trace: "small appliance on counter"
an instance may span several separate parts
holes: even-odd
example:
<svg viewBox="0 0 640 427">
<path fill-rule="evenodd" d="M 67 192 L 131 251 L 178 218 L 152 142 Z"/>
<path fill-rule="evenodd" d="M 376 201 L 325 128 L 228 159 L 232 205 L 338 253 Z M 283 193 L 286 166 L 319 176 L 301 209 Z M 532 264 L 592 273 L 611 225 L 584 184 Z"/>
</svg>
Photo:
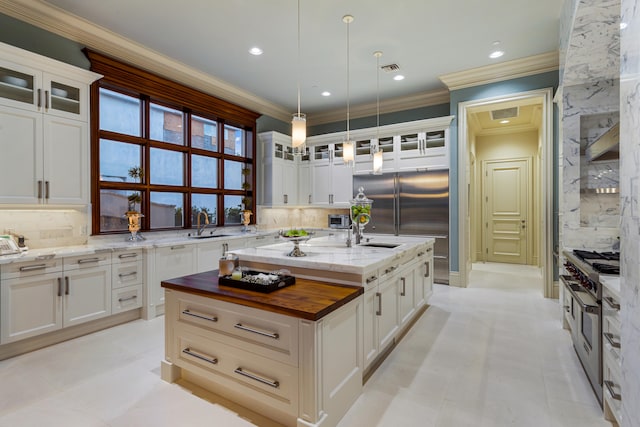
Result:
<svg viewBox="0 0 640 427">
<path fill-rule="evenodd" d="M 332 229 L 347 229 L 351 227 L 351 220 L 349 214 L 328 214 L 328 227 Z"/>
</svg>

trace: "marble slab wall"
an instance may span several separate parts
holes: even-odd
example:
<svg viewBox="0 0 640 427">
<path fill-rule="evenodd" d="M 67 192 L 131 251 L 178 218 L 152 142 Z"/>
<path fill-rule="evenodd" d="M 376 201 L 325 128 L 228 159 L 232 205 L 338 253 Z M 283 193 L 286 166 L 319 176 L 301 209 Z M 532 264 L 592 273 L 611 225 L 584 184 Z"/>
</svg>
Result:
<svg viewBox="0 0 640 427">
<path fill-rule="evenodd" d="M 89 231 L 88 216 L 85 210 L 81 209 L 0 209 L 0 235 L 11 229 L 16 234 L 23 235 L 27 239 L 25 243 L 31 249 L 80 245 L 87 243 Z"/>
<path fill-rule="evenodd" d="M 621 328 L 623 427 L 636 427 L 640 425 L 640 352 L 640 162 L 640 0 L 622 0 L 621 9 L 621 22 L 627 25 L 620 31 L 621 39 L 620 113 L 621 119 L 620 146 L 621 152 L 621 209 L 622 213 L 621 234 Z"/>
<path fill-rule="evenodd" d="M 600 117 L 616 117 L 619 109 L 619 79 L 602 80 L 584 84 L 563 87 L 562 94 L 562 193 L 560 209 L 561 214 L 560 239 L 562 248 L 582 248 L 600 250 L 609 250 L 618 245 L 619 230 L 618 226 L 619 222 L 617 201 L 613 199 L 609 201 L 610 205 L 606 206 L 601 205 L 605 199 L 587 198 L 581 202 L 581 169 L 581 140 L 594 138 L 605 131 L 610 122 L 608 119 L 601 121 Z M 593 216 L 597 211 L 603 222 L 591 221 L 587 224 L 581 223 L 581 203 L 584 203 L 585 214 Z M 585 131 L 584 126 L 591 126 L 596 131 Z M 592 118 L 598 115 L 598 119 Z"/>
</svg>

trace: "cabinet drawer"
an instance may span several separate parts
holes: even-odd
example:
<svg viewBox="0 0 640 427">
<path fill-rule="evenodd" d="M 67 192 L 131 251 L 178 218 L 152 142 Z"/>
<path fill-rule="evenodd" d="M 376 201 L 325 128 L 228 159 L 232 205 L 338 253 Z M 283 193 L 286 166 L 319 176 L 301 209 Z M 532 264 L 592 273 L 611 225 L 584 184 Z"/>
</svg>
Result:
<svg viewBox="0 0 640 427">
<path fill-rule="evenodd" d="M 621 394 L 620 365 L 605 354 L 603 366 L 603 390 L 605 398 L 612 404 L 619 417 L 621 406 Z"/>
<path fill-rule="evenodd" d="M 47 259 L 7 264 L 2 266 L 1 271 L 1 278 L 6 279 L 28 277 L 36 275 L 60 272 L 62 271 L 62 258 L 50 258 L 52 259 Z"/>
<path fill-rule="evenodd" d="M 122 312 L 142 307 L 142 285 L 129 286 L 117 289 L 112 292 L 112 314 L 116 314 Z"/>
<path fill-rule="evenodd" d="M 235 346 L 286 363 L 297 366 L 298 362 L 298 349 L 295 344 L 298 333 L 298 320 L 292 317 L 236 305 L 208 298 L 176 292 L 179 301 L 174 305 L 178 310 L 176 316 L 178 323 L 194 325 L 205 331 L 213 331 L 224 335 L 230 338 Z"/>
<path fill-rule="evenodd" d="M 201 329 L 194 328 L 188 325 L 176 325 L 173 349 L 174 354 L 173 361 L 176 365 L 213 380 L 225 386 L 264 402 L 267 397 L 269 405 L 274 406 L 289 413 L 295 412 L 298 392 L 297 368 L 235 347 L 216 340 L 214 336 L 208 335 Z"/>
<path fill-rule="evenodd" d="M 135 250 L 117 251 L 112 254 L 112 263 L 115 264 L 127 263 L 139 261 L 143 261 L 142 249 L 133 249 Z"/>
<path fill-rule="evenodd" d="M 65 257 L 63 262 L 63 266 L 65 271 L 91 268 L 99 266 L 106 266 L 111 264 L 111 252 L 105 252 L 98 252 L 97 253 L 71 257 Z"/>
<path fill-rule="evenodd" d="M 130 263 L 118 263 L 112 265 L 112 288 L 114 289 L 141 284 L 143 280 L 143 275 L 142 260 Z"/>
</svg>

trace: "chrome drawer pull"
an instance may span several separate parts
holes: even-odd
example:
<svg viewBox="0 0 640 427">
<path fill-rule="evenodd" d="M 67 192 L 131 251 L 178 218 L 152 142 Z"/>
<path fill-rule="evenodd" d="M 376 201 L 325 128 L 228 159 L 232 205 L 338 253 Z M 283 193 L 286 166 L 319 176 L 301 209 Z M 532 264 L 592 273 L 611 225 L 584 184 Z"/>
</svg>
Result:
<svg viewBox="0 0 640 427">
<path fill-rule="evenodd" d="M 620 348 L 621 346 L 620 342 L 615 340 L 615 336 L 612 334 L 608 332 L 603 333 L 604 336 L 612 347 L 615 348 Z"/>
<path fill-rule="evenodd" d="M 397 266 L 393 266 L 391 267 L 390 267 L 386 269 L 385 270 L 385 274 L 387 274 L 396 270 L 397 268 Z"/>
<path fill-rule="evenodd" d="M 182 311 L 182 314 L 190 316 L 209 321 L 213 322 L 217 322 L 218 318 L 214 316 L 215 317 L 211 317 L 204 315 L 192 312 L 187 309 Z"/>
<path fill-rule="evenodd" d="M 92 258 L 81 259 L 77 261 L 78 264 L 82 264 L 99 262 L 100 260 L 100 258 L 96 257 Z"/>
<path fill-rule="evenodd" d="M 279 339 L 279 334 L 275 332 L 267 332 L 256 329 L 242 325 L 241 323 L 238 323 L 234 325 L 235 328 L 254 333 L 271 338 L 275 339 Z"/>
<path fill-rule="evenodd" d="M 238 374 L 249 378 L 259 382 L 265 384 L 274 388 L 279 388 L 279 382 L 277 381 L 266 379 L 254 374 L 247 371 L 245 371 L 240 367 L 239 367 L 234 370 L 234 372 Z"/>
<path fill-rule="evenodd" d="M 212 358 L 193 352 L 190 348 L 186 348 L 182 350 L 182 352 L 196 358 L 215 365 L 215 364 L 219 363 L 217 358 Z"/>
<path fill-rule="evenodd" d="M 176 246 L 172 246 L 171 245 L 170 250 L 176 250 L 183 249 L 186 247 L 183 245 L 174 245 Z"/>
<path fill-rule="evenodd" d="M 137 271 L 132 271 L 134 272 L 126 273 L 120 273 L 118 276 L 121 278 L 137 275 Z"/>
<path fill-rule="evenodd" d="M 402 283 L 402 290 L 400 294 L 400 296 L 406 296 L 406 280 L 403 276 L 401 279 Z"/>
<path fill-rule="evenodd" d="M 383 315 L 382 314 L 382 304 L 381 293 L 377 292 L 376 293 L 375 295 L 378 299 L 378 310 L 376 311 L 376 315 L 379 316 Z"/>
<path fill-rule="evenodd" d="M 46 264 L 37 264 L 39 265 L 25 266 L 21 267 L 20 266 L 19 271 L 24 272 L 34 271 L 38 270 L 42 270 L 46 268 Z"/>
<path fill-rule="evenodd" d="M 119 297 L 118 302 L 124 302 L 132 300 L 137 299 L 137 295 L 133 295 L 133 296 L 126 298 L 120 298 Z"/>
<path fill-rule="evenodd" d="M 62 296 L 62 281 L 60 277 L 57 278 L 58 289 L 57 296 L 60 297 Z"/>
<path fill-rule="evenodd" d="M 366 283 L 368 284 L 376 280 L 377 280 L 377 276 L 373 275 L 366 279 Z"/>
<path fill-rule="evenodd" d="M 70 293 L 69 277 L 67 276 L 65 276 L 65 295 L 69 295 Z"/>
<path fill-rule="evenodd" d="M 621 400 L 621 395 L 617 393 L 615 393 L 614 389 L 615 383 L 609 380 L 605 380 L 604 383 L 607 389 L 611 396 L 614 400 Z"/>
<path fill-rule="evenodd" d="M 430 264 L 427 262 L 425 262 L 425 272 L 424 277 L 427 278 L 430 276 Z"/>
<path fill-rule="evenodd" d="M 121 259 L 131 258 L 135 258 L 137 257 L 137 253 L 131 253 L 129 254 L 122 254 L 118 255 L 118 258 Z"/>
<path fill-rule="evenodd" d="M 612 308 L 616 310 L 620 310 L 620 304 L 615 301 L 612 297 L 611 297 L 608 296 L 603 298 Z"/>
<path fill-rule="evenodd" d="M 421 257 L 425 255 L 425 252 L 419 252 L 417 255 L 417 257 Z"/>
</svg>

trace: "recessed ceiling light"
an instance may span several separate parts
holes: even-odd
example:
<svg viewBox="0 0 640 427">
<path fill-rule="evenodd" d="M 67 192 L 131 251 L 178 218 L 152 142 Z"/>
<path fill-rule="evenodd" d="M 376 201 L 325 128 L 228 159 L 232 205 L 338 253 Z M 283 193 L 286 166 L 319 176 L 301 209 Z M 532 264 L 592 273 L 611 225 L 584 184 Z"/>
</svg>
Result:
<svg viewBox="0 0 640 427">
<path fill-rule="evenodd" d="M 491 52 L 489 56 L 491 59 L 495 59 L 500 57 L 504 55 L 504 51 L 498 50 Z"/>
<path fill-rule="evenodd" d="M 249 53 L 255 56 L 258 56 L 262 54 L 263 52 L 263 50 L 258 47 L 252 47 L 249 51 Z"/>
<path fill-rule="evenodd" d="M 620 29 L 622 30 L 626 28 L 627 28 L 627 26 L 628 24 L 624 22 L 621 22 L 620 25 Z"/>
<path fill-rule="evenodd" d="M 331 95 L 332 94 L 328 91 L 323 91 L 321 94 L 322 96 L 327 97 Z"/>
<path fill-rule="evenodd" d="M 393 77 L 394 80 L 399 81 L 404 80 L 405 76 L 403 75 L 397 75 Z"/>
<path fill-rule="evenodd" d="M 510 122 L 509 120 L 501 120 L 500 123 L 502 124 L 506 124 Z"/>
</svg>

